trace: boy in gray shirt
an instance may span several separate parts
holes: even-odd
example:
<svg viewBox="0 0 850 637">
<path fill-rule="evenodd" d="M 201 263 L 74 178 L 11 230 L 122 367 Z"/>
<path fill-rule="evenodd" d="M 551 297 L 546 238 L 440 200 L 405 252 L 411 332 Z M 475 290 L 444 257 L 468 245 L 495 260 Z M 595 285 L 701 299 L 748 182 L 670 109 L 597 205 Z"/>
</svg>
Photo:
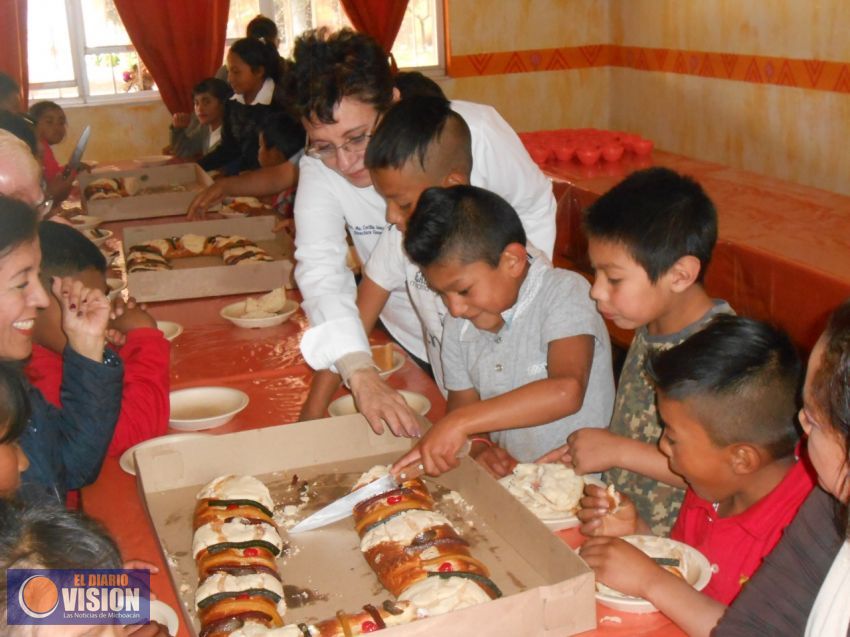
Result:
<svg viewBox="0 0 850 637">
<path fill-rule="evenodd" d="M 430 189 L 423 193 L 407 227 L 404 248 L 423 273 L 430 287 L 441 296 L 451 315 L 445 322 L 442 343 L 442 359 L 446 387 L 449 391 L 447 413 L 396 466 L 422 459 L 426 472 L 434 476 L 457 466 L 455 455 L 469 436 L 474 436 L 471 454 L 496 477 L 508 474 L 517 462 L 531 462 L 561 444 L 569 433 L 589 423 L 605 423 L 612 413 L 614 392 L 610 345 L 606 328 L 589 295 L 589 284 L 578 274 L 553 267 L 543 253 L 527 245 L 524 229 L 514 209 L 496 194 L 470 185 Z"/>
</svg>

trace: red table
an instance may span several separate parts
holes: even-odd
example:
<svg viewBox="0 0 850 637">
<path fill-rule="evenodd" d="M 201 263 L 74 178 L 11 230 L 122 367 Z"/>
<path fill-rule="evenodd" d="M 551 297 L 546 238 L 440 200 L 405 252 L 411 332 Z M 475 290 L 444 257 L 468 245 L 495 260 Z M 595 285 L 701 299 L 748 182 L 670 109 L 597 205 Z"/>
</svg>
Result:
<svg viewBox="0 0 850 637">
<path fill-rule="evenodd" d="M 558 236 L 556 242 L 556 261 L 589 272 L 585 238 L 581 230 L 581 217 L 583 209 L 634 170 L 651 166 L 664 166 L 693 177 L 701 183 L 717 207 L 719 218 L 719 238 L 706 279 L 707 290 L 713 296 L 726 299 L 738 313 L 775 322 L 789 332 L 796 344 L 806 350 L 811 348 L 824 325 L 825 319 L 834 308 L 850 296 L 850 197 L 788 182 L 745 171 L 656 150 L 651 157 L 637 158 L 628 154 L 620 162 L 587 167 L 575 161 L 546 163 L 541 167 L 554 181 L 554 189 L 558 203 Z M 628 335 L 613 330 L 614 340 L 628 342 Z"/>
</svg>

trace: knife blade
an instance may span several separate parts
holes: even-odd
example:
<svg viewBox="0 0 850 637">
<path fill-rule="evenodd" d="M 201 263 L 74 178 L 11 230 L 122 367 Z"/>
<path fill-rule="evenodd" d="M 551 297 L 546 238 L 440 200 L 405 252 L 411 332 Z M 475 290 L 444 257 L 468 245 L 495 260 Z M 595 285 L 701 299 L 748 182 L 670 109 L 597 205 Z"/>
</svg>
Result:
<svg viewBox="0 0 850 637">
<path fill-rule="evenodd" d="M 288 530 L 291 535 L 322 527 L 352 515 L 354 507 L 361 502 L 380 494 L 399 488 L 401 481 L 412 480 L 424 474 L 424 466 L 418 461 L 405 466 L 398 472 L 399 478 L 390 473 L 332 502 L 299 522 Z M 457 454 L 458 459 L 468 455 L 471 445 L 470 441 L 466 441 Z"/>
<path fill-rule="evenodd" d="M 327 525 L 352 515 L 353 508 L 359 503 L 382 493 L 393 490 L 398 488 L 398 483 L 392 474 L 388 474 L 334 501 L 306 518 L 287 531 L 292 534 L 308 531 Z"/>
<path fill-rule="evenodd" d="M 75 170 L 79 168 L 80 162 L 87 145 L 91 132 L 91 126 L 87 124 L 81 135 L 63 172 L 63 177 L 67 178 Z"/>
</svg>

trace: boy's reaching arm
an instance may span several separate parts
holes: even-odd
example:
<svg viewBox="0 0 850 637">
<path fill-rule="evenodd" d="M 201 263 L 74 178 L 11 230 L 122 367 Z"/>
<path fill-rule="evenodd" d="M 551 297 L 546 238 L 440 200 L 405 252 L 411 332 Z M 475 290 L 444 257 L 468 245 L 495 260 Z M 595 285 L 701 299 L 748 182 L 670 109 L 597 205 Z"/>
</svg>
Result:
<svg viewBox="0 0 850 637">
<path fill-rule="evenodd" d="M 679 488 L 686 488 L 686 484 L 681 477 L 670 471 L 667 459 L 655 445 L 635 440 L 615 434 L 605 429 L 583 428 L 571 433 L 565 445 L 554 449 L 537 460 L 537 462 L 562 462 L 580 475 L 605 471 L 617 467 L 640 474 Z"/>
<path fill-rule="evenodd" d="M 683 579 L 658 565 L 648 556 L 620 538 L 599 537 L 587 540 L 580 550 L 581 556 L 594 571 L 599 581 L 625 594 L 640 597 L 649 601 L 660 611 L 675 623 L 690 637 L 708 637 L 726 609 L 725 605 L 697 591 Z"/>
<path fill-rule="evenodd" d="M 394 466 L 401 466 L 421 458 L 427 474 L 438 475 L 457 466 L 456 454 L 468 436 L 478 433 L 533 426 L 548 423 L 576 412 L 581 408 L 590 373 L 594 351 L 594 338 L 589 335 L 579 335 L 555 340 L 549 343 L 547 359 L 548 378 L 535 381 L 496 397 L 458 407 L 431 428 L 415 448 Z"/>
</svg>

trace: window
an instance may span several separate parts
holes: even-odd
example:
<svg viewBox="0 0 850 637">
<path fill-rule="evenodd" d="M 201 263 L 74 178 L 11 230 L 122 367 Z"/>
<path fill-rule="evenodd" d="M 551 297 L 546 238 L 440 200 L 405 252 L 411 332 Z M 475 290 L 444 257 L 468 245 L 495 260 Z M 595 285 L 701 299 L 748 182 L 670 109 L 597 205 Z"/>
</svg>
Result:
<svg viewBox="0 0 850 637">
<path fill-rule="evenodd" d="M 150 99 L 156 95 L 156 86 L 132 46 L 112 0 L 39 0 L 38 11 L 29 10 L 28 18 L 30 100 L 51 99 L 74 103 L 121 101 L 132 99 Z M 280 53 L 289 56 L 295 39 L 302 31 L 322 26 L 336 29 L 350 24 L 339 0 L 231 0 L 227 34 L 228 45 L 245 34 L 247 23 L 259 13 L 275 19 L 281 34 Z M 398 66 L 405 68 L 415 67 L 427 72 L 437 72 L 444 66 L 442 12 L 442 0 L 410 0 L 393 50 Z"/>
</svg>

